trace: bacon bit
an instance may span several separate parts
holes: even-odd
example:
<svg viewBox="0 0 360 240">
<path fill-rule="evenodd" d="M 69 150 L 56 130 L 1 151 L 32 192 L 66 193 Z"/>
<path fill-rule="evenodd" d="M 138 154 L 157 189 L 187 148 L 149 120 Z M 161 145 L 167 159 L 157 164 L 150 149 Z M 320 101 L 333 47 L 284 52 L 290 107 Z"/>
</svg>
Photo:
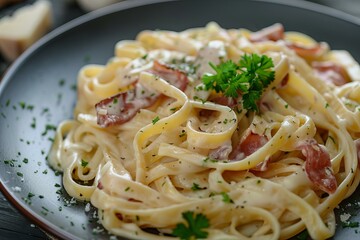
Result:
<svg viewBox="0 0 360 240">
<path fill-rule="evenodd" d="M 326 45 L 318 43 L 313 46 L 306 46 L 298 43 L 292 42 L 287 42 L 286 45 L 289 48 L 295 51 L 297 55 L 303 58 L 308 59 L 315 59 L 323 55 L 327 50 L 327 49 Z"/>
<path fill-rule="evenodd" d="M 355 145 L 357 149 L 357 155 L 358 163 L 358 167 L 360 170 L 360 138 L 358 138 L 358 139 L 354 141 Z"/>
<path fill-rule="evenodd" d="M 315 61 L 317 62 L 312 62 L 312 66 L 314 69 L 319 78 L 326 82 L 331 83 L 337 86 L 341 86 L 349 82 L 349 78 L 344 68 L 340 65 L 331 61 L 319 62 Z"/>
<path fill-rule="evenodd" d="M 262 29 L 256 32 L 253 32 L 250 36 L 250 41 L 253 42 L 273 41 L 277 41 L 283 39 L 284 37 L 284 28 L 282 24 L 278 23 L 275 24 L 270 26 Z"/>
<path fill-rule="evenodd" d="M 186 89 L 188 84 L 189 80 L 186 74 L 183 72 L 179 70 L 175 69 L 172 68 L 167 65 L 163 64 L 158 61 L 154 61 L 153 69 L 150 72 L 159 76 L 168 82 L 172 85 L 183 91 Z"/>
<path fill-rule="evenodd" d="M 124 219 L 122 214 L 120 213 L 115 213 L 116 217 L 121 221 L 123 221 L 123 219 Z"/>
<path fill-rule="evenodd" d="M 240 142 L 240 144 L 236 146 L 229 156 L 230 160 L 241 160 L 250 155 L 263 146 L 268 142 L 268 140 L 264 135 L 260 135 L 252 132 L 253 131 L 249 131 L 242 139 Z"/>
<path fill-rule="evenodd" d="M 134 88 L 126 92 L 120 93 L 114 96 L 105 99 L 96 104 L 95 106 L 97 113 L 97 123 L 102 127 L 106 127 L 114 125 L 118 125 L 126 122 L 132 119 L 140 109 L 149 107 L 154 104 L 160 95 L 142 86 L 141 84 L 137 83 Z"/>
<path fill-rule="evenodd" d="M 327 152 L 326 148 L 320 145 L 313 139 L 307 141 L 299 146 L 299 148 L 306 159 L 305 164 L 305 171 L 309 179 L 315 186 L 324 191 L 330 194 L 335 192 L 337 188 L 337 182 L 332 169 L 329 153 Z"/>
<path fill-rule="evenodd" d="M 102 188 L 103 190 L 103 186 L 101 182 L 99 180 L 97 187 L 97 188 L 101 190 Z"/>
<path fill-rule="evenodd" d="M 139 83 L 135 83 L 134 88 L 130 90 L 105 99 L 96 104 L 95 106 L 97 114 L 97 122 L 101 127 L 105 127 L 122 124 L 132 119 L 140 109 L 147 108 L 153 105 L 161 95 L 151 90 L 146 88 Z M 156 61 L 155 60 L 153 68 L 150 72 L 157 75 L 167 81 L 172 85 L 183 91 L 185 90 L 188 84 L 188 79 L 185 73 L 181 72 L 182 71 L 172 69 Z"/>
</svg>

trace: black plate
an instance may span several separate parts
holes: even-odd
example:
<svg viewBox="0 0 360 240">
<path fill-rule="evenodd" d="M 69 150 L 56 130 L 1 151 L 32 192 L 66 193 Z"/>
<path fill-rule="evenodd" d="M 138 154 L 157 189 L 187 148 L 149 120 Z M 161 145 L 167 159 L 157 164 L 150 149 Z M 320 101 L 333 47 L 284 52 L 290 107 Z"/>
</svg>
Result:
<svg viewBox="0 0 360 240">
<path fill-rule="evenodd" d="M 256 30 L 277 22 L 283 23 L 286 29 L 304 32 L 319 41 L 327 41 L 333 49 L 345 49 L 352 53 L 355 58 L 360 62 L 360 20 L 332 9 L 304 2 L 287 3 L 283 1 L 226 1 L 222 0 L 161 2 L 157 1 L 131 0 L 86 15 L 54 31 L 40 41 L 15 62 L 4 78 L 0 88 L 0 163 L 1 189 L 10 201 L 22 212 L 43 228 L 56 236 L 67 239 L 104 239 L 110 237 L 96 222 L 95 211 L 85 212 L 85 204 L 71 200 L 61 187 L 61 177 L 48 167 L 46 158 L 54 133 L 51 127 L 59 124 L 62 120 L 71 118 L 76 98 L 75 84 L 78 71 L 84 64 L 91 63 L 105 64 L 112 55 L 115 43 L 122 39 L 134 39 L 137 33 L 145 29 L 183 30 L 192 27 L 201 27 L 210 21 L 215 21 L 225 28 L 237 28 L 241 27 Z M 360 221 L 359 205 L 355 203 L 360 201 L 360 188 L 356 193 L 342 205 L 337 212 L 338 217 L 344 208 L 353 215 L 350 221 Z M 335 239 L 355 239 L 359 237 L 360 228 L 343 228 L 339 223 Z M 45 132 L 47 124 L 49 129 Z"/>
</svg>

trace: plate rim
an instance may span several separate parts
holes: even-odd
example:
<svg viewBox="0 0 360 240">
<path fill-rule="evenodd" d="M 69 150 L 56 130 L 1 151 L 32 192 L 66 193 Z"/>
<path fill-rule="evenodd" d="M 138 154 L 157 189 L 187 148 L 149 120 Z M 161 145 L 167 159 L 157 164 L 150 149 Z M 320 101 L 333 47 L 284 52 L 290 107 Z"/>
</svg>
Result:
<svg viewBox="0 0 360 240">
<path fill-rule="evenodd" d="M 87 13 L 68 22 L 54 29 L 39 40 L 30 47 L 18 58 L 14 61 L 4 75 L 0 84 L 0 97 L 9 83 L 12 77 L 21 66 L 34 54 L 48 43 L 70 30 L 81 25 L 113 13 L 120 12 L 125 10 L 148 5 L 172 2 L 188 1 L 190 0 L 133 0 L 131 1 L 122 1 L 106 7 Z M 58 237 L 62 239 L 82 239 L 62 229 L 49 220 L 38 214 L 17 197 L 4 182 L 2 177 L 0 175 L 0 190 L 8 201 L 25 217 L 36 224 L 46 235 Z M 278 5 L 282 5 L 287 7 L 303 9 L 312 12 L 335 18 L 360 27 L 360 18 L 336 9 L 313 2 L 309 2 L 304 0 L 295 0 L 291 1 L 285 0 L 240 0 L 246 2 L 257 2 Z"/>
</svg>

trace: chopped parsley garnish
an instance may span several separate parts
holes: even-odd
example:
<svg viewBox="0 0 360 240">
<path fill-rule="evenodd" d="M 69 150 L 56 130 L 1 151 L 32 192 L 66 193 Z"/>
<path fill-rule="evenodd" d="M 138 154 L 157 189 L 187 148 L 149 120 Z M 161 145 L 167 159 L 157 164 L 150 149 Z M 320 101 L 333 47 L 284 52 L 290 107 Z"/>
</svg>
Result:
<svg viewBox="0 0 360 240">
<path fill-rule="evenodd" d="M 59 82 L 59 86 L 64 86 L 65 82 L 65 79 L 60 79 Z"/>
<path fill-rule="evenodd" d="M 342 223 L 342 227 L 345 228 L 356 228 L 360 226 L 360 223 L 358 222 L 344 222 L 346 223 Z"/>
<path fill-rule="evenodd" d="M 36 118 L 33 117 L 32 120 L 32 122 L 30 126 L 31 126 L 31 128 L 35 129 L 36 127 Z"/>
<path fill-rule="evenodd" d="M 190 188 L 194 191 L 201 190 L 204 189 L 200 187 L 199 184 L 195 183 L 192 184 L 194 185 Z"/>
<path fill-rule="evenodd" d="M 202 80 L 207 91 L 212 89 L 219 93 L 220 92 L 228 97 L 237 98 L 241 92 L 242 97 L 243 107 L 248 110 L 258 111 L 257 101 L 260 99 L 264 90 L 275 78 L 275 72 L 271 69 L 274 65 L 272 59 L 264 55 L 260 56 L 256 54 L 247 55 L 247 54 L 240 59 L 239 63 L 236 63 L 231 60 L 215 65 L 210 62 L 209 65 L 215 70 L 216 74 L 214 75 L 203 75 Z"/>
<path fill-rule="evenodd" d="M 88 162 L 82 159 L 81 160 L 81 165 L 82 167 L 86 167 L 88 164 Z"/>
<path fill-rule="evenodd" d="M 207 238 L 209 232 L 203 231 L 204 228 L 208 228 L 210 225 L 208 218 L 204 215 L 200 213 L 201 214 L 195 214 L 191 211 L 187 211 L 187 212 L 182 213 L 182 216 L 185 220 L 187 224 L 181 223 L 177 224 L 175 229 L 173 230 L 172 234 L 177 237 L 178 237 L 183 240 L 198 239 L 203 239 Z"/>
<path fill-rule="evenodd" d="M 25 109 L 26 105 L 25 102 L 19 102 L 20 107 L 23 109 Z"/>
<path fill-rule="evenodd" d="M 159 116 L 156 116 L 152 121 L 152 123 L 153 125 L 160 120 Z"/>
<path fill-rule="evenodd" d="M 34 194 L 30 192 L 29 191 L 27 198 L 29 198 L 29 199 L 35 196 L 35 194 Z"/>
<path fill-rule="evenodd" d="M 40 135 L 44 136 L 49 132 L 47 131 L 53 130 L 51 131 L 56 131 L 56 126 L 55 125 L 47 124 L 46 123 L 45 129 L 43 133 Z"/>
<path fill-rule="evenodd" d="M 226 203 L 234 203 L 234 202 L 227 193 L 223 192 L 221 193 L 222 197 L 222 201 Z"/>
</svg>

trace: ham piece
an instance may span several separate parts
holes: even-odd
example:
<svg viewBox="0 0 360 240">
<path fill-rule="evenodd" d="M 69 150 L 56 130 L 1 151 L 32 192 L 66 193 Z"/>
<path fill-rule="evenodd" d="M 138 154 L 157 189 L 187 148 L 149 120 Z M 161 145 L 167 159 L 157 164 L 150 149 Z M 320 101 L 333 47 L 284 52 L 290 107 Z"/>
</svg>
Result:
<svg viewBox="0 0 360 240">
<path fill-rule="evenodd" d="M 97 116 L 97 122 L 101 127 L 105 127 L 119 125 L 131 120 L 140 109 L 147 108 L 153 105 L 161 95 L 153 90 L 147 88 L 138 82 L 135 82 L 132 89 L 118 94 L 102 100 L 95 105 Z M 186 73 L 173 69 L 162 63 L 155 61 L 152 69 L 148 71 L 162 78 L 174 86 L 183 91 L 187 88 L 188 80 Z"/>
<path fill-rule="evenodd" d="M 300 144 L 299 148 L 306 159 L 305 164 L 305 171 L 310 181 L 317 187 L 327 193 L 330 194 L 335 192 L 337 188 L 337 182 L 332 169 L 329 153 L 327 151 L 325 147 L 319 144 L 313 139 L 312 140 L 306 141 Z"/>
</svg>

